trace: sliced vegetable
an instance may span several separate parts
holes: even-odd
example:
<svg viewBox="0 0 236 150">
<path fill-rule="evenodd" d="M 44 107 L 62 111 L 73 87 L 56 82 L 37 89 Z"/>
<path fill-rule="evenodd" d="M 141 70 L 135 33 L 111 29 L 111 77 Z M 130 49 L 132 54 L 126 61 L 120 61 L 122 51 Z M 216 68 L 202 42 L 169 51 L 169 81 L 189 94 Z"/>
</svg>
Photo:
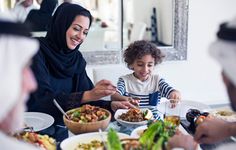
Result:
<svg viewBox="0 0 236 150">
<path fill-rule="evenodd" d="M 107 146 L 108 150 L 123 150 L 120 140 L 115 130 L 111 128 L 110 128 L 108 133 L 108 137 Z"/>
</svg>

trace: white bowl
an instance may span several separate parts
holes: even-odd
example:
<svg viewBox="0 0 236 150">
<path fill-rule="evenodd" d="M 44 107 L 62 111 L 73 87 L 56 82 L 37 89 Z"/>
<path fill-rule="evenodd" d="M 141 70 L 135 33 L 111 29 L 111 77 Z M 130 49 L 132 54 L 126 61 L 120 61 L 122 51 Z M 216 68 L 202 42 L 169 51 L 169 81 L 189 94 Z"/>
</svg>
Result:
<svg viewBox="0 0 236 150">
<path fill-rule="evenodd" d="M 130 136 L 133 138 L 139 138 L 144 132 L 148 127 L 146 126 L 148 125 L 143 125 L 145 126 L 140 126 L 136 128 L 131 132 Z"/>
<path fill-rule="evenodd" d="M 74 136 L 71 137 L 66 139 L 61 142 L 60 146 L 62 150 L 73 150 L 80 144 L 85 143 L 89 143 L 94 140 L 102 141 L 101 136 L 99 132 L 90 132 L 92 133 L 87 133 L 81 134 Z M 130 136 L 126 134 L 122 133 L 117 133 L 120 139 L 123 139 L 130 138 Z M 107 138 L 107 132 L 102 132 L 102 135 L 105 141 Z"/>
<path fill-rule="evenodd" d="M 124 113 L 128 112 L 128 109 L 118 109 L 115 113 L 114 117 L 117 122 L 118 122 L 123 126 L 129 128 L 136 128 L 136 127 L 145 125 L 149 122 L 147 120 L 138 122 L 133 122 L 125 121 L 121 119 L 119 119 L 119 116 Z M 146 108 L 144 109 L 140 109 L 143 111 L 147 110 Z"/>
</svg>

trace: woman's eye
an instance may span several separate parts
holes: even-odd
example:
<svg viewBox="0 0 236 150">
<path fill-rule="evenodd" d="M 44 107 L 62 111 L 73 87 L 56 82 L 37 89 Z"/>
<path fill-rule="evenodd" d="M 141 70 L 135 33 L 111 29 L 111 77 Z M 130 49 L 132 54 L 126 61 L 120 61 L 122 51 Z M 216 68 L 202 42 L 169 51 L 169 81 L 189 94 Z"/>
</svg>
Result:
<svg viewBox="0 0 236 150">
<path fill-rule="evenodd" d="M 148 67 L 153 67 L 153 65 L 148 65 Z"/>
<path fill-rule="evenodd" d="M 83 34 L 87 36 L 88 32 L 83 32 Z"/>
<path fill-rule="evenodd" d="M 80 31 L 82 29 L 80 28 L 77 27 L 73 28 L 75 31 Z"/>
</svg>

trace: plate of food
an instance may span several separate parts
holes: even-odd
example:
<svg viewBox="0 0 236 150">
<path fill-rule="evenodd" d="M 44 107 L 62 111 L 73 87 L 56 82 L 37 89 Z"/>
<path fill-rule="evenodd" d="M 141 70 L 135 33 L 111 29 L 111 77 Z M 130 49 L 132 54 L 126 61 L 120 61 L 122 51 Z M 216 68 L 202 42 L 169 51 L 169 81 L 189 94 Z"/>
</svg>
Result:
<svg viewBox="0 0 236 150">
<path fill-rule="evenodd" d="M 23 132 L 15 134 L 14 133 L 14 137 L 21 141 L 23 141 L 34 145 L 44 150 L 56 150 L 56 140 L 52 138 L 47 135 L 42 135 L 34 132 L 30 132 L 24 131 Z"/>
<path fill-rule="evenodd" d="M 236 122 L 236 112 L 233 111 L 229 109 L 218 109 L 210 111 L 210 116 L 216 117 L 216 118 L 231 122 Z"/>
<path fill-rule="evenodd" d="M 136 128 L 131 132 L 130 136 L 133 138 L 139 138 L 145 131 L 148 127 L 146 126 L 148 125 L 142 125 L 144 126 L 140 126 Z"/>
<path fill-rule="evenodd" d="M 37 132 L 46 129 L 51 126 L 54 122 L 54 118 L 52 116 L 45 113 L 37 112 L 25 112 L 24 114 L 24 118 L 25 126 L 28 127 L 32 127 L 33 131 Z"/>
<path fill-rule="evenodd" d="M 61 149 L 64 150 L 76 150 L 85 149 L 85 147 L 90 147 L 90 149 L 103 150 L 104 146 L 103 147 L 102 136 L 105 142 L 106 142 L 108 138 L 108 132 L 90 132 L 92 133 L 87 133 L 81 134 L 74 136 L 71 137 L 64 140 L 60 145 Z M 126 134 L 117 132 L 119 139 L 123 139 L 130 138 L 130 136 Z"/>
<path fill-rule="evenodd" d="M 138 126 L 146 125 L 148 122 L 149 119 L 150 121 L 153 117 L 153 115 L 151 111 L 152 110 L 146 109 L 148 108 L 143 109 L 139 109 L 135 108 L 136 109 L 118 109 L 115 114 L 114 117 L 118 123 L 119 122 L 122 126 L 133 128 L 134 128 Z"/>
</svg>

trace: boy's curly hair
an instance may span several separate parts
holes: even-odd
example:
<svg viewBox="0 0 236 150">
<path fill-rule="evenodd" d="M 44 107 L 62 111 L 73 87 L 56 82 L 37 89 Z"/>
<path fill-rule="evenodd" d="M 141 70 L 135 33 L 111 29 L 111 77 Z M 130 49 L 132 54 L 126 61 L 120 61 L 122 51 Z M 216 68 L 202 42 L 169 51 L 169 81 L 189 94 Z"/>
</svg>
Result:
<svg viewBox="0 0 236 150">
<path fill-rule="evenodd" d="M 161 51 L 161 50 L 157 48 L 157 46 L 149 41 L 143 40 L 139 40 L 141 41 L 136 41 L 130 44 L 126 50 L 124 52 L 123 56 L 124 60 L 127 65 L 127 67 L 131 69 L 130 67 L 131 63 L 132 65 L 136 59 L 139 59 L 146 55 L 151 55 L 155 60 L 154 65 L 160 64 L 165 56 Z"/>
</svg>

